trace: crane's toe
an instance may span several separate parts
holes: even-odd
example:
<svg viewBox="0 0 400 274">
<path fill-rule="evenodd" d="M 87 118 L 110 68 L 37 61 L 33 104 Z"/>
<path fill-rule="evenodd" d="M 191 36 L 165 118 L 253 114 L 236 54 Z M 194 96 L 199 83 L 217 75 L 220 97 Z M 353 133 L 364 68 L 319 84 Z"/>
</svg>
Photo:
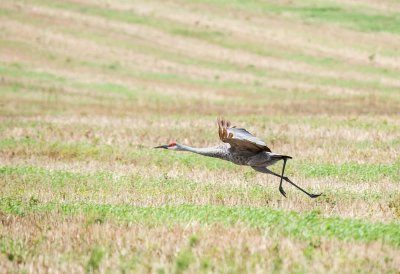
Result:
<svg viewBox="0 0 400 274">
<path fill-rule="evenodd" d="M 279 189 L 280 193 L 286 198 L 286 193 L 280 185 Z"/>
<path fill-rule="evenodd" d="M 322 193 L 318 194 L 310 194 L 309 196 L 312 198 L 316 198 L 322 195 Z"/>
</svg>

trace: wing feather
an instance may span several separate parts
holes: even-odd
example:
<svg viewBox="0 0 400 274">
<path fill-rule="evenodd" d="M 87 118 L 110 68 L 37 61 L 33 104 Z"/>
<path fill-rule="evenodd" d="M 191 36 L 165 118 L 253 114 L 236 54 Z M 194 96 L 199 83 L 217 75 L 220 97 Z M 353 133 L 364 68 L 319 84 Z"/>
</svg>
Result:
<svg viewBox="0 0 400 274">
<path fill-rule="evenodd" d="M 271 150 L 267 147 L 266 143 L 261 140 L 253 135 L 243 128 L 230 127 L 230 122 L 223 119 L 218 119 L 219 135 L 221 141 L 230 144 L 233 149 L 243 152 L 250 152 L 255 153 L 265 151 L 271 152 Z"/>
</svg>

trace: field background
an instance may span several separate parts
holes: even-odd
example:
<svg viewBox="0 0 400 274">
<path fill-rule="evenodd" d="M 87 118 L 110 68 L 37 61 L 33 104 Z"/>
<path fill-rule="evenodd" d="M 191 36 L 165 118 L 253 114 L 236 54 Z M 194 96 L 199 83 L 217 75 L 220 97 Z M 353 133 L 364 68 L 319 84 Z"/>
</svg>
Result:
<svg viewBox="0 0 400 274">
<path fill-rule="evenodd" d="M 392 0 L 281 1 L 199 0 L 138 1 L 52 0 L 1 0 L 0 9 L 0 272 L 110 272 L 140 272 L 163 273 L 199 272 L 252 273 L 260 272 L 333 273 L 400 273 L 400 2 Z M 325 193 L 319 199 L 310 199 L 287 184 L 288 199 L 278 193 L 279 179 L 223 161 L 190 154 L 151 149 L 172 140 L 198 147 L 218 144 L 216 120 L 220 114 L 266 141 L 273 151 L 294 156 L 287 166 L 287 175 L 313 193 Z"/>
</svg>

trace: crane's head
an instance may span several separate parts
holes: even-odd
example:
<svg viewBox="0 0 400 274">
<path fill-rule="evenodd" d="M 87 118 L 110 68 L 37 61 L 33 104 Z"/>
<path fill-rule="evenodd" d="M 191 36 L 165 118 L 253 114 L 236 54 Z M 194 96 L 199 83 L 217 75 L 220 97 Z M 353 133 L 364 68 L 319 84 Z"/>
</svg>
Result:
<svg viewBox="0 0 400 274">
<path fill-rule="evenodd" d="M 162 145 L 154 147 L 156 148 L 172 149 L 171 150 L 177 149 L 177 143 L 175 142 L 171 142 L 171 143 L 167 145 Z"/>
</svg>

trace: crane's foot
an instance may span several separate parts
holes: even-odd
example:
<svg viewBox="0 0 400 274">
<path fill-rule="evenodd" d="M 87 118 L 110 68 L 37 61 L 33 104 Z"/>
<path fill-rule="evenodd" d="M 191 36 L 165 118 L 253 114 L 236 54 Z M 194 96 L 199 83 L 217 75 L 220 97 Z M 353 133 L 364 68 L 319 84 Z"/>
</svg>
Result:
<svg viewBox="0 0 400 274">
<path fill-rule="evenodd" d="M 309 197 L 312 198 L 316 198 L 322 195 L 322 193 L 318 194 L 309 194 Z"/>
<path fill-rule="evenodd" d="M 287 195 L 286 197 L 286 192 L 284 191 L 282 186 L 280 186 L 279 189 L 280 192 L 286 199 Z"/>
</svg>

